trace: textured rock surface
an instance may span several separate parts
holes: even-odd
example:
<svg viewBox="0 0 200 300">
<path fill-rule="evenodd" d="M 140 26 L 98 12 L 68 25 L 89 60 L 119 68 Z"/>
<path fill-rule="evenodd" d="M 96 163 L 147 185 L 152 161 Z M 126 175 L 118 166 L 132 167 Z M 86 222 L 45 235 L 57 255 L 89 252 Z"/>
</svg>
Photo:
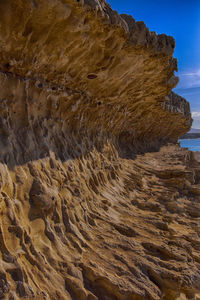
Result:
<svg viewBox="0 0 200 300">
<path fill-rule="evenodd" d="M 126 15 L 118 16 L 105 1 L 95 0 L 80 1 L 60 0 L 34 0 L 30 1 L 2 0 L 0 6 L 0 212 L 0 298 L 12 300 L 23 298 L 29 299 L 122 300 L 147 299 L 200 299 L 200 225 L 200 173 L 198 157 L 176 144 L 177 138 L 189 130 L 191 123 L 190 109 L 186 100 L 170 92 L 177 82 L 174 72 L 177 68 L 177 61 L 172 57 L 175 44 L 173 38 L 149 32 L 143 22 L 137 22 L 131 17 Z"/>
</svg>

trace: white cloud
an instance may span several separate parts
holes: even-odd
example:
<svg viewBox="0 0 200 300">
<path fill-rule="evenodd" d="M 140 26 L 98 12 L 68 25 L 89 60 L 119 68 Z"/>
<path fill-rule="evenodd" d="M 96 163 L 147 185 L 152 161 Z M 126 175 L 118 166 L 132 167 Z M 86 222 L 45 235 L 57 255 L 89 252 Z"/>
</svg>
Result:
<svg viewBox="0 0 200 300">
<path fill-rule="evenodd" d="M 178 88 L 185 88 L 200 87 L 200 69 L 199 69 L 192 72 L 182 73 L 178 74 L 179 78 L 180 78 L 180 82 L 178 86 Z"/>
<path fill-rule="evenodd" d="M 194 118 L 198 118 L 199 117 L 200 119 L 200 112 L 192 112 L 192 117 Z"/>
<path fill-rule="evenodd" d="M 198 71 L 194 72 L 182 73 L 182 76 L 193 76 L 194 77 L 195 76 L 200 77 L 200 70 L 196 70 Z"/>
<path fill-rule="evenodd" d="M 192 112 L 192 116 L 193 120 L 192 128 L 200 129 L 200 111 L 194 111 L 196 112 Z"/>
</svg>

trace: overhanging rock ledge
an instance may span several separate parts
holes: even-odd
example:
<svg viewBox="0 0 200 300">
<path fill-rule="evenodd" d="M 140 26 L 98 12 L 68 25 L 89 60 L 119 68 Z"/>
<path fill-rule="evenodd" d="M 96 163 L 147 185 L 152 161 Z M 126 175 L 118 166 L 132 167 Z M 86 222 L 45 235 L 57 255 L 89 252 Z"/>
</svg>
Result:
<svg viewBox="0 0 200 300">
<path fill-rule="evenodd" d="M 173 58 L 175 43 L 174 39 L 163 34 L 159 35 L 150 31 L 143 22 L 136 22 L 131 16 L 118 14 L 103 0 L 76 1 L 72 0 L 0 0 L 0 213 L 0 298 L 12 300 L 24 299 L 80 300 L 199 299 L 200 295 L 200 174 L 199 163 L 192 152 L 180 148 L 177 142 L 178 138 L 190 129 L 192 121 L 188 102 L 171 91 L 179 81 L 174 74 L 177 69 L 177 60 Z"/>
</svg>

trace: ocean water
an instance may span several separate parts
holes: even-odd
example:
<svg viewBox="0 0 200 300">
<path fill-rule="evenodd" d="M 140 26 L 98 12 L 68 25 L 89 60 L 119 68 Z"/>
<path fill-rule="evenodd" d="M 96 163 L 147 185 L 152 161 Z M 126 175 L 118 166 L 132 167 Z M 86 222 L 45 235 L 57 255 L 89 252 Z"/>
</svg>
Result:
<svg viewBox="0 0 200 300">
<path fill-rule="evenodd" d="M 179 141 L 182 148 L 187 148 L 192 151 L 200 151 L 200 139 L 180 139 Z"/>
</svg>

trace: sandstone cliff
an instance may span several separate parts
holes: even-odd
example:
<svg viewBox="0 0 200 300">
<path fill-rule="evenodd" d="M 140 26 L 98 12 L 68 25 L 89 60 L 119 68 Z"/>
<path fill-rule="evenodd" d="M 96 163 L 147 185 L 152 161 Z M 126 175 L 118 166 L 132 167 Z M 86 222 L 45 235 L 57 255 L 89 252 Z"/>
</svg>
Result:
<svg viewBox="0 0 200 300">
<path fill-rule="evenodd" d="M 0 299 L 98 300 L 171 299 L 200 299 L 200 225 L 200 173 L 199 164 L 192 153 L 179 147 L 177 140 L 179 136 L 187 132 L 191 125 L 190 107 L 186 100 L 170 92 L 179 80 L 173 75 L 177 68 L 177 61 L 173 58 L 174 38 L 150 32 L 143 22 L 136 22 L 132 17 L 116 13 L 102 0 L 26 0 L 0 0 L 0 188 Z"/>
</svg>

